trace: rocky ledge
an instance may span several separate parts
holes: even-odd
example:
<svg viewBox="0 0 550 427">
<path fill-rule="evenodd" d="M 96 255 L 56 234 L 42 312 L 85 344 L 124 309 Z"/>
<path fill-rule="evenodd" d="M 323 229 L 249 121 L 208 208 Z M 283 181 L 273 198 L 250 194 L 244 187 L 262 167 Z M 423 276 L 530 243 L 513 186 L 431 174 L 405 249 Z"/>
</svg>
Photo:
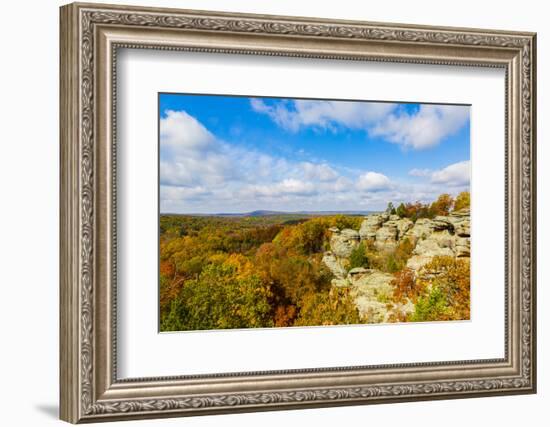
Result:
<svg viewBox="0 0 550 427">
<path fill-rule="evenodd" d="M 408 300 L 404 305 L 391 302 L 393 291 L 392 274 L 373 269 L 359 268 L 348 269 L 350 256 L 355 248 L 362 242 L 372 245 L 380 252 L 393 252 L 405 238 L 413 245 L 412 256 L 407 260 L 406 268 L 413 270 L 417 277 L 426 273 L 424 268 L 435 256 L 445 256 L 457 258 L 470 258 L 470 209 L 466 208 L 451 213 L 447 216 L 437 216 L 433 219 L 421 218 L 414 222 L 407 218 L 401 218 L 397 215 L 375 214 L 366 216 L 361 225 L 359 230 L 330 228 L 330 251 L 325 252 L 322 260 L 334 275 L 332 286 L 349 288 L 360 314 L 370 322 L 377 323 L 387 321 L 393 315 L 398 317 L 414 311 L 414 305 Z"/>
</svg>

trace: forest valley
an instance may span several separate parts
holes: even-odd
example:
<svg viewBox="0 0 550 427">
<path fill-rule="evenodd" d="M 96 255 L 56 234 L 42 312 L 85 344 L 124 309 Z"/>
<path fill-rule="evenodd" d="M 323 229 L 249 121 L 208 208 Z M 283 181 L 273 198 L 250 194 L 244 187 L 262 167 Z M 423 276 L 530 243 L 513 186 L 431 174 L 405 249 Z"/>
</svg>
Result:
<svg viewBox="0 0 550 427">
<path fill-rule="evenodd" d="M 160 330 L 168 331 L 361 324 L 366 323 L 459 320 L 470 319 L 470 194 L 464 191 L 455 198 L 448 194 L 442 194 L 432 203 L 402 203 L 395 207 L 391 202 L 385 212 L 362 215 L 337 214 L 331 215 L 266 213 L 258 216 L 174 215 L 160 215 Z"/>
</svg>

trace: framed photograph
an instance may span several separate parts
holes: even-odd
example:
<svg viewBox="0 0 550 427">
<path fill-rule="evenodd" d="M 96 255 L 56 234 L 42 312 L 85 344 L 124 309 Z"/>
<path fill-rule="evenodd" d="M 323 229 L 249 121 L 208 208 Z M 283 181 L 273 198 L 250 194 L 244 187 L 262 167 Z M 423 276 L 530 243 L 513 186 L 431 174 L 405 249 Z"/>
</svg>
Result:
<svg viewBox="0 0 550 427">
<path fill-rule="evenodd" d="M 61 213 L 60 354 L 61 418 L 71 423 L 222 413 L 530 393 L 536 392 L 536 312 L 535 33 L 451 28 L 89 4 L 72 4 L 61 7 Z"/>
</svg>

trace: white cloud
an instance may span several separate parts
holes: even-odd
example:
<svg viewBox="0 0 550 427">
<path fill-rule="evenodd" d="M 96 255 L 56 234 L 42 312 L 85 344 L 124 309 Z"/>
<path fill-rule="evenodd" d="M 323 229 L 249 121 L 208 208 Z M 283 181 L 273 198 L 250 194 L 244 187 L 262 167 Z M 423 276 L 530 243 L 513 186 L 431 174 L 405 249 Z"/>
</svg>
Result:
<svg viewBox="0 0 550 427">
<path fill-rule="evenodd" d="M 174 152 L 180 152 L 188 150 L 201 149 L 206 149 L 211 146 L 215 139 L 213 135 L 199 122 L 193 117 L 188 114 L 184 111 L 180 111 L 166 110 L 166 117 L 161 119 L 160 124 L 160 135 L 162 142 L 162 150 L 171 150 Z"/>
<path fill-rule="evenodd" d="M 371 171 L 361 174 L 357 182 L 357 188 L 364 191 L 378 192 L 391 189 L 392 185 L 389 178 L 383 174 Z"/>
<path fill-rule="evenodd" d="M 272 104 L 268 104 L 257 98 L 250 101 L 254 111 L 268 115 L 277 125 L 293 132 L 300 130 L 300 128 L 310 126 L 333 130 L 338 126 L 344 126 L 357 129 L 364 128 L 382 119 L 390 112 L 396 108 L 396 104 L 388 103 L 383 103 L 343 101 L 316 101 L 310 100 L 278 101 Z"/>
<path fill-rule="evenodd" d="M 417 173 L 427 177 L 423 182 L 398 182 L 379 172 L 350 169 L 335 166 L 322 161 L 306 161 L 274 156 L 248 149 L 236 142 L 229 144 L 217 138 L 197 120 L 184 111 L 168 112 L 161 121 L 161 142 L 160 187 L 161 212 L 213 213 L 228 212 L 244 212 L 260 209 L 288 211 L 309 210 L 373 210 L 384 209 L 388 202 L 430 202 L 443 192 L 455 193 L 467 188 L 469 177 L 469 162 L 461 162 L 436 171 L 423 170 L 409 171 L 413 175 Z"/>
<path fill-rule="evenodd" d="M 402 110 L 391 114 L 378 124 L 370 131 L 371 135 L 381 137 L 393 143 L 397 143 L 406 148 L 423 149 L 437 145 L 447 137 L 455 133 L 463 127 L 467 122 L 469 118 L 469 107 L 465 106 L 431 105 L 421 105 L 417 113 L 410 114 Z"/>
<path fill-rule="evenodd" d="M 212 195 L 212 192 L 205 188 L 201 186 L 197 187 L 179 187 L 167 186 L 161 185 L 160 190 L 160 194 L 161 200 L 166 201 L 192 200 L 198 200 Z"/>
<path fill-rule="evenodd" d="M 313 183 L 290 178 L 282 180 L 282 181 L 269 184 L 259 185 L 250 185 L 244 187 L 240 194 L 246 197 L 274 197 L 291 195 L 298 196 L 308 196 L 316 194 L 318 190 Z"/>
<path fill-rule="evenodd" d="M 332 181 L 338 178 L 338 173 L 332 168 L 326 164 L 317 164 L 309 162 L 302 162 L 301 166 L 304 172 L 306 178 L 315 180 L 326 181 Z"/>
<path fill-rule="evenodd" d="M 221 144 L 216 139 L 201 123 L 184 111 L 176 111 L 168 110 L 165 117 L 160 120 L 160 178 L 161 184 L 173 186 L 186 186 L 206 183 L 210 184 L 222 182 L 233 174 L 232 162 L 227 149 Z"/>
<path fill-rule="evenodd" d="M 350 180 L 342 176 L 331 166 L 323 162 L 303 161 L 294 161 L 248 149 L 238 144 L 228 144 L 218 139 L 193 117 L 184 111 L 169 111 L 161 121 L 161 149 L 160 171 L 161 193 L 161 212 L 203 212 L 242 211 L 267 208 L 293 210 L 298 209 L 316 201 L 326 200 L 326 196 L 348 190 L 353 187 Z"/>
<path fill-rule="evenodd" d="M 431 176 L 431 182 L 435 184 L 444 184 L 453 186 L 468 185 L 470 182 L 470 160 L 452 164 L 440 170 L 433 172 Z"/>
<path fill-rule="evenodd" d="M 204 186 L 213 187 L 237 180 L 241 182 L 256 182 L 260 179 L 281 179 L 289 174 L 290 164 L 283 158 L 277 158 L 255 151 L 246 149 L 234 144 L 228 144 L 218 139 L 199 122 L 185 111 L 175 111 L 167 110 L 166 117 L 160 120 L 160 179 L 161 185 L 172 186 Z M 296 167 L 300 174 L 302 169 Z"/>
<path fill-rule="evenodd" d="M 423 149 L 436 146 L 449 136 L 454 134 L 466 124 L 469 118 L 469 106 L 435 105 L 421 104 L 417 112 L 409 113 L 395 103 L 341 101 L 283 100 L 267 103 L 260 99 L 255 98 L 250 100 L 252 109 L 257 112 L 268 115 L 277 125 L 292 132 L 296 132 L 307 126 L 336 131 L 341 126 L 352 129 L 363 129 L 372 136 L 379 137 L 407 148 L 418 149 Z"/>
</svg>

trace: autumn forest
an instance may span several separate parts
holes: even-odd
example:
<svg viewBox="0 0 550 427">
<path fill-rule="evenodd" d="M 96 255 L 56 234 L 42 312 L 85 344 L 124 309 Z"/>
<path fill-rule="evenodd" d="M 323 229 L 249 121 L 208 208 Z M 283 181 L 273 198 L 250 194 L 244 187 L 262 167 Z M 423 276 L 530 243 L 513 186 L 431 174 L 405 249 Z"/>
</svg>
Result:
<svg viewBox="0 0 550 427">
<path fill-rule="evenodd" d="M 239 215 L 160 215 L 160 331 L 171 331 L 359 324 L 364 323 L 457 320 L 468 319 L 470 306 L 469 233 L 469 192 L 462 192 L 455 198 L 445 193 L 431 203 L 389 203 L 385 212 L 374 212 L 366 215 L 263 212 Z"/>
</svg>

